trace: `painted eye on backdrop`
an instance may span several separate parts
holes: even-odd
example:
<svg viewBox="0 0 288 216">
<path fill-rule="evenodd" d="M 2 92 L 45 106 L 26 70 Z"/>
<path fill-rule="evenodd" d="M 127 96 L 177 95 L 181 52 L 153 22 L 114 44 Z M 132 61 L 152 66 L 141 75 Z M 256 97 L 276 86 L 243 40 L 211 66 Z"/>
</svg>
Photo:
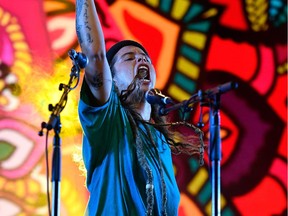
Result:
<svg viewBox="0 0 288 216">
<path fill-rule="evenodd" d="M 43 145 L 43 140 L 39 137 L 34 135 L 37 134 L 36 129 L 32 128 L 27 124 L 11 119 L 4 119 L 0 121 L 0 163 L 1 161 L 0 174 L 1 176 L 5 176 L 11 179 L 20 178 L 27 174 L 32 170 L 43 154 L 44 152 L 45 145 Z"/>
</svg>

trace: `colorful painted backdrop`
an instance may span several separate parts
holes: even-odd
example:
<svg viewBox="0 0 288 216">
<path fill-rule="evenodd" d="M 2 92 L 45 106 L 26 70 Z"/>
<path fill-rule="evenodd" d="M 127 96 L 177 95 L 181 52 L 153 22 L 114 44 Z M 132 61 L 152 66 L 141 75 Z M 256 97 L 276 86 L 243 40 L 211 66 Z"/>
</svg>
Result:
<svg viewBox="0 0 288 216">
<path fill-rule="evenodd" d="M 221 121 L 222 159 L 221 210 L 223 216 L 242 215 L 287 215 L 287 5 L 285 0 L 192 0 L 117 0 L 96 0 L 106 39 L 107 48 L 117 41 L 125 38 L 140 41 L 149 52 L 157 70 L 157 87 L 177 101 L 183 101 L 200 90 L 205 90 L 230 81 L 238 82 L 239 88 L 221 96 Z M 0 0 L 0 203 L 0 215 L 47 215 L 46 171 L 45 160 L 45 137 L 37 136 L 43 121 L 48 121 L 50 115 L 48 104 L 56 104 L 59 100 L 62 92 L 58 90 L 59 83 L 68 83 L 72 63 L 67 54 L 70 49 L 79 49 L 75 32 L 75 3 L 71 0 Z M 78 87 L 69 94 L 67 105 L 61 115 L 62 128 L 61 133 L 62 148 L 61 215 L 82 215 L 88 196 L 84 185 L 85 181 L 72 157 L 81 143 L 81 130 L 77 115 Z M 197 157 L 174 156 L 175 172 L 181 193 L 180 216 L 211 215 L 211 185 L 209 181 L 209 163 L 206 152 L 205 166 L 199 166 Z M 209 138 L 208 109 L 203 109 L 203 116 L 205 139 Z M 199 120 L 199 108 L 195 104 L 195 109 L 190 113 L 189 120 L 196 125 Z M 48 158 L 51 170 L 53 131 L 49 135 Z"/>
</svg>

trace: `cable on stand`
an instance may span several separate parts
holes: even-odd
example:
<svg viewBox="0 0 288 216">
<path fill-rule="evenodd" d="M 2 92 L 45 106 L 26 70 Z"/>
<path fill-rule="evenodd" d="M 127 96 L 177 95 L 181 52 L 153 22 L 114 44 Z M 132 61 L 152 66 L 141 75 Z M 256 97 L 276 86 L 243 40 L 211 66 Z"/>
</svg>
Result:
<svg viewBox="0 0 288 216">
<path fill-rule="evenodd" d="M 204 91 L 199 90 L 197 94 L 192 95 L 189 99 L 173 105 L 167 108 L 163 105 L 160 110 L 160 114 L 165 115 L 171 111 L 183 108 L 187 110 L 187 107 L 199 102 L 200 104 L 200 109 L 203 106 L 207 106 L 210 108 L 209 113 L 209 130 L 210 134 L 209 143 L 209 149 L 208 153 L 211 164 L 211 175 L 212 193 L 211 200 L 212 198 L 211 216 L 221 216 L 221 205 L 220 201 L 221 193 L 221 169 L 220 165 L 221 161 L 221 147 L 220 124 L 220 101 L 221 95 L 231 90 L 238 88 L 238 83 L 234 82 L 229 82 L 208 90 Z M 200 120 L 197 126 L 202 127 L 204 126 L 202 122 L 202 113 L 200 113 Z"/>
<path fill-rule="evenodd" d="M 51 113 L 48 123 L 42 122 L 41 126 L 41 130 L 39 132 L 39 136 L 43 136 L 43 130 L 47 128 L 47 131 L 54 130 L 53 148 L 52 161 L 52 176 L 51 180 L 52 184 L 52 215 L 56 216 L 60 215 L 60 193 L 61 171 L 61 140 L 60 136 L 61 128 L 60 114 L 66 106 L 69 92 L 77 87 L 80 78 L 79 74 L 81 69 L 85 68 L 88 63 L 88 59 L 83 53 L 79 53 L 72 49 L 67 53 L 73 62 L 73 66 L 71 69 L 70 78 L 67 85 L 61 83 L 59 86 L 59 90 L 62 91 L 63 89 L 63 93 L 58 103 L 54 106 L 51 104 L 49 104 L 48 108 Z M 71 85 L 75 82 L 74 86 Z"/>
</svg>

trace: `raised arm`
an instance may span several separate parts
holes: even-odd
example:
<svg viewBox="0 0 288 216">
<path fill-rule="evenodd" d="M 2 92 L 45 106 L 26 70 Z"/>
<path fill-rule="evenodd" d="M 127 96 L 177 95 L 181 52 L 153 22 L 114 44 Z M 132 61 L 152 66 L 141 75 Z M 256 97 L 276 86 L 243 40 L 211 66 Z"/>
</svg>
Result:
<svg viewBox="0 0 288 216">
<path fill-rule="evenodd" d="M 89 62 L 85 69 L 85 79 L 92 93 L 99 104 L 100 105 L 104 104 L 108 99 L 111 91 L 112 81 L 112 77 L 111 73 L 106 57 L 105 42 L 103 33 L 102 29 L 95 5 L 94 0 L 76 0 L 76 31 L 79 43 L 83 53 L 86 55 L 89 60 Z"/>
</svg>

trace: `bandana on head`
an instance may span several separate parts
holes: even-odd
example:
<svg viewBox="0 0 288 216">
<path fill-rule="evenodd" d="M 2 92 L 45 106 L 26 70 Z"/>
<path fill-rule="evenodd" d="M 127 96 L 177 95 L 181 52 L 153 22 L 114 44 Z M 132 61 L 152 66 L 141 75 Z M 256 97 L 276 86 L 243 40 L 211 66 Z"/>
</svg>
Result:
<svg viewBox="0 0 288 216">
<path fill-rule="evenodd" d="M 129 40 L 125 40 L 121 41 L 115 44 L 107 51 L 106 55 L 109 65 L 111 65 L 111 63 L 113 59 L 113 58 L 120 49 L 126 46 L 134 46 L 139 48 L 143 50 L 145 54 L 149 56 L 147 52 L 143 46 L 139 43 L 135 41 Z"/>
</svg>

